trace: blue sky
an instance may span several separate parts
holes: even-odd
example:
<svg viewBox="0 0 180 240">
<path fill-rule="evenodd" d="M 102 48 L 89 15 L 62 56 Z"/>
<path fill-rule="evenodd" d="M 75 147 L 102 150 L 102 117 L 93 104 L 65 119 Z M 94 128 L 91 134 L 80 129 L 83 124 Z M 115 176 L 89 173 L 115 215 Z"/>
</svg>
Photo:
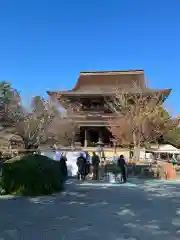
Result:
<svg viewBox="0 0 180 240">
<path fill-rule="evenodd" d="M 71 89 L 74 85 L 78 77 L 79 71 L 144 69 L 147 77 L 151 83 L 151 87 L 156 88 L 173 88 L 173 91 L 167 102 L 168 107 L 176 114 L 180 113 L 179 95 L 180 85 L 180 0 L 172 0 L 100 0 L 31 0 L 27 1 L 23 0 L 0 0 L 0 80 L 7 80 L 12 82 L 13 86 L 20 90 L 24 101 L 27 102 L 30 97 L 36 95 L 45 95 L 45 90 L 52 90 Z"/>
</svg>

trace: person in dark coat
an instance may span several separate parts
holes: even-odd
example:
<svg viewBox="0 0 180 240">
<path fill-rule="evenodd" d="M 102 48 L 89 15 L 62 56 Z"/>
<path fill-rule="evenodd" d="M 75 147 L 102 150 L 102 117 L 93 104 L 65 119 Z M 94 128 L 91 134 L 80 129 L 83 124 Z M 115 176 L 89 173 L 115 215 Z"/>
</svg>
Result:
<svg viewBox="0 0 180 240">
<path fill-rule="evenodd" d="M 92 160 L 93 174 L 93 180 L 98 180 L 99 178 L 99 169 L 100 159 L 98 155 L 94 152 L 93 153 Z"/>
<path fill-rule="evenodd" d="M 67 164 L 67 159 L 65 153 L 62 153 L 60 159 L 60 167 L 62 175 L 64 180 L 66 181 L 68 177 Z"/>
<path fill-rule="evenodd" d="M 90 175 L 90 156 L 88 152 L 85 152 L 86 164 L 85 169 L 85 171 L 86 177 L 89 173 Z"/>
<path fill-rule="evenodd" d="M 117 164 L 121 171 L 122 176 L 122 180 L 124 184 L 127 180 L 126 165 L 127 165 L 125 159 L 123 155 L 120 155 L 120 156 L 117 161 Z"/>
<path fill-rule="evenodd" d="M 78 180 L 85 180 L 86 163 L 86 159 L 82 153 L 81 153 L 79 157 L 77 159 L 78 175 Z"/>
</svg>

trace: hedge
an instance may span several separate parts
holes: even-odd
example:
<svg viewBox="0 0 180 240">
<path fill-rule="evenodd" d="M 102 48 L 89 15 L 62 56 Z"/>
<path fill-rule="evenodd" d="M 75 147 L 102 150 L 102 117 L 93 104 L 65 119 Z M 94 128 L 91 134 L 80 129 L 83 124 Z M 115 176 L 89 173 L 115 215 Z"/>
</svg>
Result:
<svg viewBox="0 0 180 240">
<path fill-rule="evenodd" d="M 64 183 L 63 178 L 60 167 L 59 162 L 53 160 L 45 156 L 37 155 L 25 155 L 20 157 L 16 157 L 7 161 L 3 163 L 2 180 L 2 188 L 5 190 L 6 194 L 14 194 L 28 196 L 43 195 L 50 194 L 61 191 L 63 188 Z"/>
</svg>

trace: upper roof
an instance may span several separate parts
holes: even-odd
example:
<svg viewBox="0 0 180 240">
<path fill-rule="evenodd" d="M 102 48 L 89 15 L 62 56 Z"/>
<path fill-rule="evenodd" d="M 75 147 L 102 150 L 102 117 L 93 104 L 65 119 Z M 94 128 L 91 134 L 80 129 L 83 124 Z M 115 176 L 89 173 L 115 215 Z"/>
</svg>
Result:
<svg viewBox="0 0 180 240">
<path fill-rule="evenodd" d="M 132 87 L 133 83 L 134 83 L 138 86 L 144 88 L 145 86 L 144 71 L 142 70 L 130 70 L 126 71 L 106 71 L 86 72 L 80 72 L 80 74 L 78 78 L 78 80 L 73 90 L 85 89 L 85 88 L 90 90 L 89 87 L 91 88 L 95 87 L 110 86 L 121 85 L 123 89 L 123 87 Z"/>
<path fill-rule="evenodd" d="M 80 74 L 78 78 L 78 80 L 75 86 L 72 90 L 65 91 L 47 92 L 50 96 L 58 97 L 63 96 L 70 97 L 77 96 L 82 95 L 80 96 L 91 95 L 112 95 L 112 93 L 116 87 L 122 89 L 122 91 L 130 92 L 131 93 L 135 93 L 137 90 L 136 86 L 137 87 L 141 89 L 142 91 L 147 93 L 152 92 L 150 93 L 155 92 L 161 93 L 161 91 L 163 95 L 168 96 L 171 90 L 171 89 L 154 90 L 147 87 L 144 74 L 144 70 L 140 69 L 138 70 L 116 71 L 106 71 L 84 72 L 80 72 Z"/>
</svg>

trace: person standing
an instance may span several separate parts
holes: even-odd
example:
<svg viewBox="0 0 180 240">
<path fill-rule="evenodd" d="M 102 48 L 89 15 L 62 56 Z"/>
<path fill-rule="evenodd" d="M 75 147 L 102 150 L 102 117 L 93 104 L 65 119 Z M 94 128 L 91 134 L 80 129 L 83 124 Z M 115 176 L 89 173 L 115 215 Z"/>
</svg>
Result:
<svg viewBox="0 0 180 240">
<path fill-rule="evenodd" d="M 99 169 L 100 159 L 98 155 L 94 152 L 93 153 L 92 160 L 93 174 L 93 180 L 98 180 L 99 178 Z"/>
<path fill-rule="evenodd" d="M 105 168 L 106 162 L 105 164 L 106 160 L 104 156 L 100 162 L 99 172 L 99 176 L 100 180 L 104 180 L 106 176 Z"/>
<path fill-rule="evenodd" d="M 165 163 L 164 174 L 165 172 L 165 179 L 168 180 L 175 180 L 176 178 L 175 170 L 173 165 L 171 161 L 166 160 Z"/>
<path fill-rule="evenodd" d="M 175 167 L 177 163 L 177 159 L 175 158 L 174 154 L 173 154 L 170 160 L 170 161 L 174 167 Z"/>
<path fill-rule="evenodd" d="M 55 152 L 55 156 L 54 154 L 53 159 L 56 161 L 60 161 L 61 157 L 63 154 L 64 153 L 62 153 L 58 150 L 56 150 Z M 42 153 L 41 154 L 42 156 Z"/>
<path fill-rule="evenodd" d="M 85 172 L 86 176 L 90 174 L 90 156 L 88 152 L 85 152 L 86 164 L 85 168 Z"/>
<path fill-rule="evenodd" d="M 78 180 L 85 180 L 85 174 L 86 168 L 85 170 L 86 166 L 86 159 L 82 153 L 81 153 L 79 157 L 77 159 L 78 175 Z"/>
<path fill-rule="evenodd" d="M 117 165 L 120 169 L 122 176 L 122 180 L 124 184 L 127 180 L 127 176 L 126 165 L 127 165 L 125 159 L 123 155 L 120 155 L 120 156 L 117 162 Z"/>
<path fill-rule="evenodd" d="M 66 181 L 68 177 L 67 163 L 67 159 L 65 153 L 62 153 L 60 159 L 60 167 L 64 182 L 65 181 Z"/>
</svg>

